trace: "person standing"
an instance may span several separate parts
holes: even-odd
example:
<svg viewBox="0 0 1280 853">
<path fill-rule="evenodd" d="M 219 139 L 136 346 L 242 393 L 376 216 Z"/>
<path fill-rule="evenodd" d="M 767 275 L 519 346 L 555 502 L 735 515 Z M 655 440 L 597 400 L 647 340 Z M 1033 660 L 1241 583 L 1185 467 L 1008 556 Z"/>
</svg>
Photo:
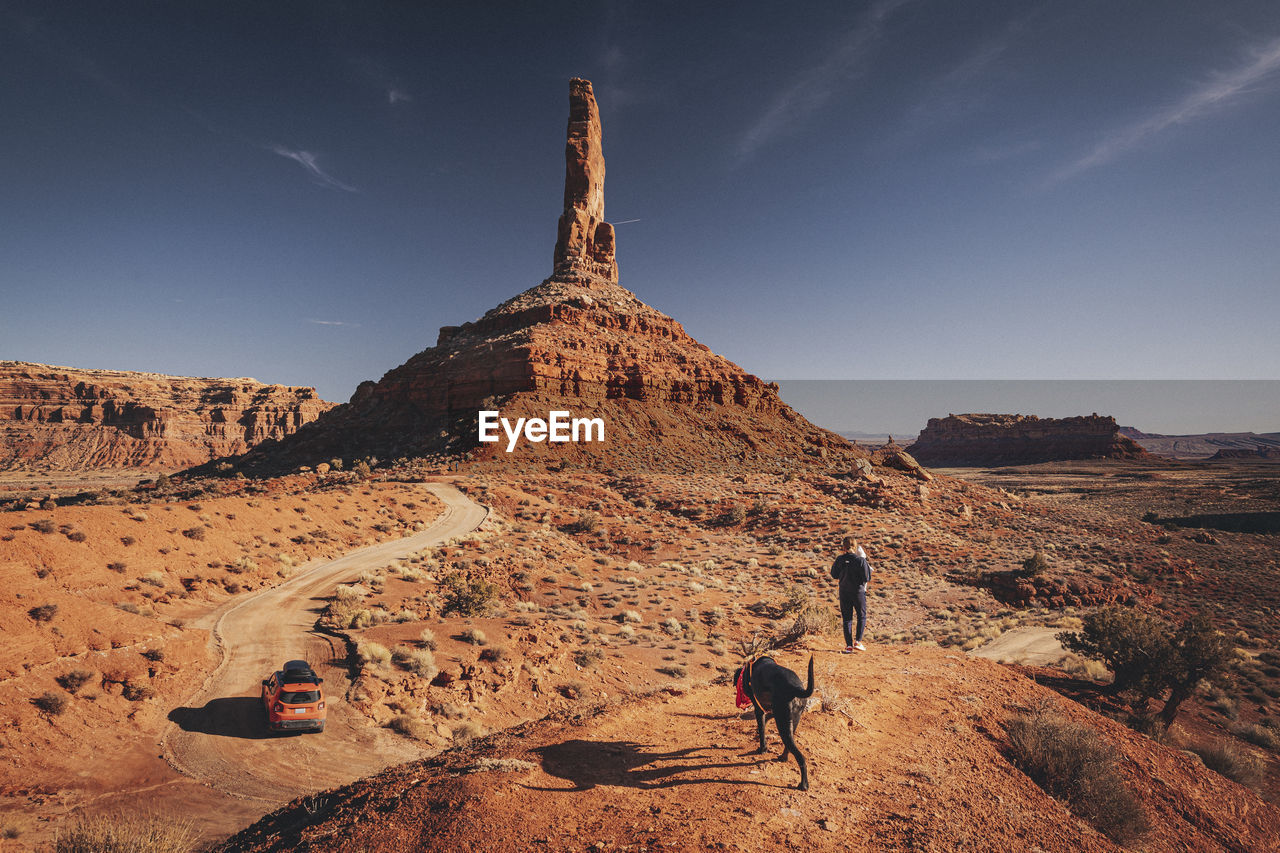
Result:
<svg viewBox="0 0 1280 853">
<path fill-rule="evenodd" d="M 866 588 L 871 576 L 872 570 L 865 551 L 852 537 L 846 537 L 841 544 L 845 552 L 837 557 L 830 570 L 830 576 L 839 581 L 839 601 L 846 648 L 844 653 L 851 653 L 855 650 L 864 651 L 865 647 L 862 641 L 866 620 Z M 856 634 L 854 630 L 854 616 L 856 612 Z"/>
</svg>

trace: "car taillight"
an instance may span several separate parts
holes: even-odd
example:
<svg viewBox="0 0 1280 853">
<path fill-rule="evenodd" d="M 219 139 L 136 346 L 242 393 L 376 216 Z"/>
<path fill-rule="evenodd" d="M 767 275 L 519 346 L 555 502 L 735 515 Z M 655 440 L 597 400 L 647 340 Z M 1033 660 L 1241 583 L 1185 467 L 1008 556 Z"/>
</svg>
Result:
<svg viewBox="0 0 1280 853">
<path fill-rule="evenodd" d="M 325 705 L 324 701 L 320 701 L 317 706 L 317 710 L 324 710 L 325 706 Z"/>
<path fill-rule="evenodd" d="M 277 703 L 274 707 L 275 712 L 279 713 L 284 711 L 284 707 L 281 703 Z"/>
</svg>

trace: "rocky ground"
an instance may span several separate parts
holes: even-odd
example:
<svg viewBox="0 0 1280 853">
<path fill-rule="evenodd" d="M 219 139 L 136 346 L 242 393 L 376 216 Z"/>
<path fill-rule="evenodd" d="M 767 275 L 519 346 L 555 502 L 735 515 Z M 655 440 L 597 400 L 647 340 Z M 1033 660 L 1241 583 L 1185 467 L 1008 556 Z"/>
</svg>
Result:
<svg viewBox="0 0 1280 853">
<path fill-rule="evenodd" d="M 676 475 L 511 468 L 485 461 L 455 475 L 461 488 L 492 512 L 481 530 L 354 574 L 315 605 L 320 624 L 349 641 L 350 688 L 341 699 L 354 718 L 440 759 L 387 777 L 415 785 L 403 824 L 388 818 L 372 788 L 306 800 L 306 820 L 295 809 L 254 830 L 253 844 L 278 849 L 307 837 L 316 849 L 344 849 L 345 825 L 387 824 L 386 849 L 412 849 L 408 826 L 426 810 L 439 816 L 433 830 L 474 846 L 519 809 L 538 816 L 537 837 L 636 847 L 693 837 L 735 849 L 759 846 L 732 815 L 782 836 L 821 849 L 861 837 L 871 849 L 958 849 L 954 839 L 996 832 L 1011 848 L 1108 849 L 1109 843 L 1002 759 L 1003 720 L 1046 700 L 1102 732 L 1127 756 L 1124 768 L 1156 826 L 1137 849 L 1167 849 L 1165 841 L 1194 824 L 1192 849 L 1261 849 L 1221 828 L 1237 818 L 1254 827 L 1273 827 L 1280 766 L 1266 736 L 1277 731 L 1276 595 L 1280 587 L 1271 535 L 1165 526 L 1188 506 L 1249 512 L 1277 506 L 1276 477 L 1261 468 L 1106 463 L 947 473 L 929 482 L 877 466 L 873 479 L 806 468 L 779 474 Z M 1166 747 L 1104 719 L 1128 715 L 1104 690 L 1105 669 L 1063 653 L 1053 670 L 1006 668 L 960 655 L 1024 628 L 1072 629 L 1093 604 L 1125 601 L 1176 619 L 1207 603 L 1238 649 L 1232 683 L 1189 701 Z M 831 707 L 807 717 L 799 742 L 810 747 L 821 798 L 789 791 L 796 768 L 745 758 L 755 725 L 737 716 L 726 683 L 747 641 L 789 633 L 797 622 L 812 634 L 781 654 L 799 671 L 807 648 L 817 654 L 819 683 Z M 829 562 L 846 533 L 859 537 L 875 563 L 867 654 L 841 656 Z M 378 498 L 403 532 L 423 507 L 387 483 L 291 495 L 253 524 L 282 544 L 284 514 L 317 516 L 317 502 Z M 183 560 L 224 564 L 186 598 L 136 603 L 190 618 L 225 599 L 231 559 L 190 553 Z M 42 686 L 28 677 L 6 704 L 24 704 L 21 737 L 12 728 L 5 747 L 30 762 L 26 739 L 67 725 L 28 704 Z M 1178 749 L 1230 748 L 1251 769 L 1238 784 L 1195 764 Z M 205 512 L 214 526 L 224 523 L 205 500 L 152 504 L 148 518 Z M 252 816 L 230 808 L 205 827 L 207 839 L 243 827 Z M 13 543 L 67 540 L 66 533 L 38 534 L 25 510 Z M 5 818 L 24 832 L 39 832 L 31 798 Z M 155 803 L 193 807 L 189 791 L 156 790 Z M 77 783 L 68 778 L 40 796 L 72 804 Z M 457 777 L 458 767 L 484 760 L 516 762 Z M 26 615 L 17 633 L 37 637 L 48 629 Z M 1029 578 L 1021 565 L 1039 550 L 1045 570 Z M 200 667 L 205 646 L 193 639 L 184 659 Z M 573 776 L 581 759 L 602 775 L 585 781 Z M 960 825 L 945 817 L 965 800 Z M 184 699 L 171 690 L 158 705 Z M 268 570 L 252 583 L 274 583 Z M 151 585 L 135 581 L 135 598 Z"/>
</svg>

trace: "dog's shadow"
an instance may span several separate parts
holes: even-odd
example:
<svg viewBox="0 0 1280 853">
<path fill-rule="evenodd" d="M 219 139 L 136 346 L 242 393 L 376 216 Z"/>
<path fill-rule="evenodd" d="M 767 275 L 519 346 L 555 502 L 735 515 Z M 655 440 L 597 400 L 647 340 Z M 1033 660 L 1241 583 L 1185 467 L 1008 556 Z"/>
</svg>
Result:
<svg viewBox="0 0 1280 853">
<path fill-rule="evenodd" d="M 711 769 L 757 766 L 758 760 L 716 762 L 715 756 L 701 753 L 714 751 L 729 752 L 725 747 L 694 747 L 666 752 L 651 751 L 652 747 L 629 741 L 595 741 L 575 739 L 537 749 L 545 773 L 573 782 L 572 788 L 533 788 L 537 790 L 564 791 L 587 791 L 599 785 L 652 789 L 704 783 L 743 784 L 777 787 L 762 781 L 725 778 L 701 778 L 680 775 Z"/>
</svg>

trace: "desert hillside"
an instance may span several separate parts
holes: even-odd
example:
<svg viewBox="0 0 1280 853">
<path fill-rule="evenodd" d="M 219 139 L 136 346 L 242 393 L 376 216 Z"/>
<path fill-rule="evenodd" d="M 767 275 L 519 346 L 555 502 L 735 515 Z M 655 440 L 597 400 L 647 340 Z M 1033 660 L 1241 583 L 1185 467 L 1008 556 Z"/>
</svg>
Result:
<svg viewBox="0 0 1280 853">
<path fill-rule="evenodd" d="M 819 688 L 796 736 L 810 763 L 811 790 L 796 792 L 797 766 L 772 760 L 781 749 L 775 729 L 766 730 L 773 755 L 755 756 L 755 725 L 750 713 L 736 710 L 729 682 L 700 687 L 666 686 L 646 695 L 614 698 L 507 731 L 437 758 L 408 764 L 272 814 L 219 848 L 228 851 L 363 851 L 567 849 L 600 850 L 646 849 L 977 850 L 1109 851 L 1124 849 L 1039 788 L 1010 757 L 1008 720 L 1043 713 L 1085 726 L 1115 759 L 1117 774 L 1149 828 L 1134 848 L 1149 850 L 1263 850 L 1280 835 L 1280 809 L 1206 769 L 1198 759 L 1146 739 L 997 664 L 935 649 L 895 647 L 851 658 L 822 643 L 778 655 L 800 673 L 809 654 L 816 656 Z"/>
</svg>

